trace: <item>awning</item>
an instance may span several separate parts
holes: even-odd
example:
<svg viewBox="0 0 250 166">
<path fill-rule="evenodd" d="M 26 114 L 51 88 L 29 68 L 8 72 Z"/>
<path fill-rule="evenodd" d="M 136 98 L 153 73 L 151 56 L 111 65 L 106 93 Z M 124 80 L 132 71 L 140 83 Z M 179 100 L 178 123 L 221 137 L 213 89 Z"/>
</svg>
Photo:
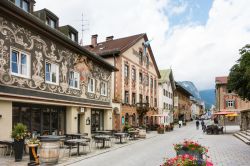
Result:
<svg viewBox="0 0 250 166">
<path fill-rule="evenodd" d="M 217 112 L 212 115 L 223 115 L 236 114 L 236 112 L 230 111 L 219 111 L 221 112 Z"/>
<path fill-rule="evenodd" d="M 230 114 L 224 115 L 227 117 L 233 117 L 240 116 L 236 113 L 232 113 L 234 114 Z"/>
</svg>

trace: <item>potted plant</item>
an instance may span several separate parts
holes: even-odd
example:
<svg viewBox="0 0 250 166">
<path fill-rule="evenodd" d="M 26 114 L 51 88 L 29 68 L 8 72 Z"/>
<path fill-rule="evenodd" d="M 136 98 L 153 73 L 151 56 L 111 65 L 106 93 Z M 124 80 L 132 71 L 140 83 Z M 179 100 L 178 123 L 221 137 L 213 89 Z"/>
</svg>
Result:
<svg viewBox="0 0 250 166">
<path fill-rule="evenodd" d="M 182 154 L 184 155 L 179 155 L 175 157 L 168 159 L 167 159 L 165 163 L 160 166 L 213 166 L 213 163 L 207 160 L 206 161 L 200 160 L 191 155 L 187 154 Z"/>
<path fill-rule="evenodd" d="M 14 127 L 12 131 L 11 136 L 14 140 L 14 147 L 15 161 L 18 162 L 22 160 L 23 153 L 24 147 L 24 140 L 27 135 L 27 126 L 21 123 L 17 123 Z"/>
<path fill-rule="evenodd" d="M 202 146 L 196 142 L 190 140 L 190 141 L 185 140 L 183 143 L 175 144 L 174 146 L 175 152 L 176 150 L 177 155 L 188 154 L 192 155 L 199 159 L 203 159 L 203 155 L 206 155 L 208 151 L 206 147 Z"/>
<path fill-rule="evenodd" d="M 164 126 L 162 125 L 160 125 L 157 129 L 158 134 L 164 134 Z"/>
</svg>

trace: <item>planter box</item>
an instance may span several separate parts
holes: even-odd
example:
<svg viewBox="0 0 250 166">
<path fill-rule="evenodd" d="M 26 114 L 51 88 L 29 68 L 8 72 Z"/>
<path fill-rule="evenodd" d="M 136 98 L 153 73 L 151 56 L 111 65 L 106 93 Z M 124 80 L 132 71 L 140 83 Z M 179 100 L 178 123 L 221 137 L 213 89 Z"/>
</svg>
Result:
<svg viewBox="0 0 250 166">
<path fill-rule="evenodd" d="M 179 155 L 188 154 L 193 156 L 200 160 L 203 160 L 203 155 L 202 154 L 195 151 L 191 151 L 187 150 L 188 151 L 184 150 L 180 150 L 176 152 L 178 156 Z"/>
</svg>

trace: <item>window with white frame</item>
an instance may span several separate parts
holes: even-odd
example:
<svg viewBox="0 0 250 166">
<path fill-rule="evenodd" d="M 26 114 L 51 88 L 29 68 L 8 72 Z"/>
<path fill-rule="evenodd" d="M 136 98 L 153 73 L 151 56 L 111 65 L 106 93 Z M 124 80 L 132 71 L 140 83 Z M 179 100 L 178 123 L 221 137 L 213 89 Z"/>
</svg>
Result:
<svg viewBox="0 0 250 166">
<path fill-rule="evenodd" d="M 59 66 L 56 64 L 48 62 L 47 61 L 45 66 L 46 76 L 46 81 L 47 83 L 58 84 L 59 82 Z"/>
<path fill-rule="evenodd" d="M 124 66 L 124 77 L 127 78 L 129 77 L 129 67 L 126 63 Z"/>
<path fill-rule="evenodd" d="M 80 78 L 80 74 L 78 72 L 72 71 L 71 70 L 69 80 L 69 84 L 71 88 L 75 88 L 79 89 Z"/>
<path fill-rule="evenodd" d="M 131 73 L 133 82 L 134 81 L 136 81 L 136 69 L 134 68 L 132 68 L 132 72 Z"/>
<path fill-rule="evenodd" d="M 100 83 L 101 89 L 100 87 L 101 91 L 101 95 L 106 96 L 107 96 L 107 82 L 102 82 Z"/>
<path fill-rule="evenodd" d="M 89 78 L 88 81 L 88 92 L 93 93 L 95 93 L 95 80 L 93 78 Z"/>
<path fill-rule="evenodd" d="M 235 107 L 235 101 L 233 100 L 228 100 L 226 101 L 227 107 Z"/>
<path fill-rule="evenodd" d="M 125 91 L 124 102 L 124 103 L 129 104 L 129 92 L 127 91 Z"/>
<path fill-rule="evenodd" d="M 30 55 L 27 54 L 21 51 L 19 51 L 12 49 L 11 51 L 11 55 L 10 59 L 11 63 L 11 74 L 14 75 L 25 77 L 29 77 L 30 75 Z"/>
</svg>

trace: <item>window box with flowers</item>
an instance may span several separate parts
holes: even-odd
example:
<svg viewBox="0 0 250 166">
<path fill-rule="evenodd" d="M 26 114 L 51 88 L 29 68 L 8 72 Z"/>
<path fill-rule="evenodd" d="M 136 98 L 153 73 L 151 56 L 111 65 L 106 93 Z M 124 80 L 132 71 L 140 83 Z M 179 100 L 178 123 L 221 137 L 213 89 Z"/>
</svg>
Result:
<svg viewBox="0 0 250 166">
<path fill-rule="evenodd" d="M 168 159 L 166 161 L 162 166 L 179 166 L 177 165 L 184 166 L 213 166 L 213 164 L 207 159 L 209 158 L 207 154 L 208 151 L 206 147 L 202 146 L 197 142 L 193 141 L 189 140 L 191 141 L 184 140 L 184 142 L 179 144 L 175 144 L 174 147 L 175 150 L 177 154 L 176 157 Z M 206 158 L 203 158 L 204 157 Z"/>
</svg>

